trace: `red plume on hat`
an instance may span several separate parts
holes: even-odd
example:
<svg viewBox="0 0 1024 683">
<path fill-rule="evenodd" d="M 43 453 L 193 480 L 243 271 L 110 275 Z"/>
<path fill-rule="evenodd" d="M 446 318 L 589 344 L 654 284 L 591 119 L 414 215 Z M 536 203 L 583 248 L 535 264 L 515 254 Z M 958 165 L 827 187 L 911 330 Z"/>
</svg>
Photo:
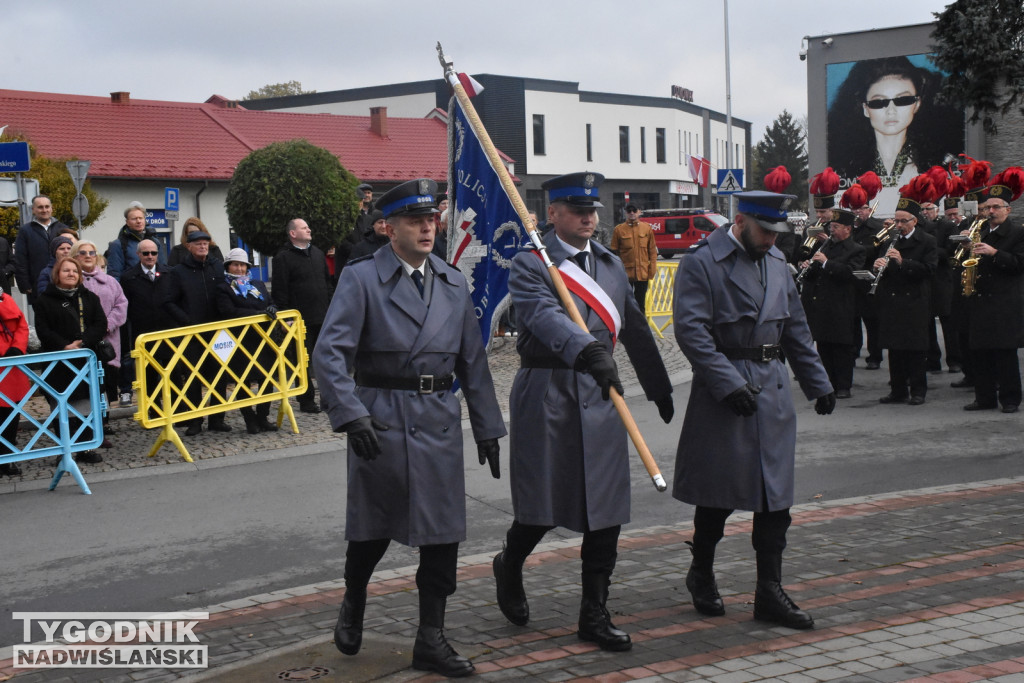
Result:
<svg viewBox="0 0 1024 683">
<path fill-rule="evenodd" d="M 867 201 L 874 199 L 882 188 L 882 182 L 878 175 L 873 171 L 868 171 L 857 178 L 857 183 L 860 184 L 867 193 Z"/>
<path fill-rule="evenodd" d="M 913 200 L 919 204 L 924 203 L 932 203 L 942 196 L 939 189 L 937 189 L 933 180 L 926 172 L 911 179 L 908 184 L 899 189 L 899 193 L 901 198 Z"/>
<path fill-rule="evenodd" d="M 1024 170 L 1020 167 L 1009 167 L 994 177 L 989 185 L 994 186 L 1000 186 L 1009 188 L 1011 195 L 1008 201 L 1016 201 L 1024 191 Z M 991 191 L 988 196 L 994 196 Z"/>
<path fill-rule="evenodd" d="M 785 167 L 781 165 L 772 169 L 764 178 L 764 186 L 767 191 L 781 194 L 785 192 L 791 182 L 791 176 Z"/>
<path fill-rule="evenodd" d="M 970 189 L 964 181 L 962 177 L 953 175 L 955 176 L 950 177 L 947 186 L 947 197 L 963 197 Z"/>
<path fill-rule="evenodd" d="M 946 169 L 941 166 L 936 165 L 927 170 L 925 174 L 931 179 L 934 184 L 936 189 L 939 193 L 938 198 L 946 195 L 948 191 L 950 178 Z"/>
<path fill-rule="evenodd" d="M 813 177 L 810 187 L 811 194 L 816 195 L 833 195 L 838 191 L 840 184 L 840 177 L 835 172 L 832 167 L 827 167 L 820 173 Z"/>
<path fill-rule="evenodd" d="M 860 208 L 866 205 L 869 200 L 867 191 L 858 183 L 854 183 L 842 195 L 840 201 L 840 206 L 845 208 L 854 209 Z"/>
<path fill-rule="evenodd" d="M 985 186 L 988 182 L 991 175 L 991 163 L 986 161 L 977 161 L 968 156 L 963 155 L 970 163 L 964 165 L 960 165 L 961 177 L 969 189 L 973 189 Z"/>
</svg>

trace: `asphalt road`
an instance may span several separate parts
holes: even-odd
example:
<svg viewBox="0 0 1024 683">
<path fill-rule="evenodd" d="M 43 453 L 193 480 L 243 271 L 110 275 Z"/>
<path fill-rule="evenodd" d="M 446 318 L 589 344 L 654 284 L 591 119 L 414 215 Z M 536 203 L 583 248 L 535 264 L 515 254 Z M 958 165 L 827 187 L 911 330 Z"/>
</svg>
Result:
<svg viewBox="0 0 1024 683">
<path fill-rule="evenodd" d="M 84 496 L 72 485 L 0 496 L 0 515 L 5 521 L 0 537 L 0 574 L 6 578 L 0 590 L 0 647 L 21 641 L 20 624 L 9 617 L 11 611 L 137 611 L 197 608 L 259 593 L 341 578 L 343 570 L 344 467 L 336 454 L 315 454 L 186 473 L 162 474 L 92 484 L 93 496 Z M 834 416 L 817 416 L 810 402 L 799 402 L 797 503 L 1020 475 L 1024 470 L 1020 441 L 1022 414 L 966 413 L 961 410 L 972 394 L 947 386 L 957 375 L 933 375 L 928 404 L 919 407 L 878 405 L 877 398 L 887 392 L 885 367 L 880 371 L 857 370 L 853 399 L 841 401 Z M 469 537 L 464 554 L 497 551 L 511 518 L 507 476 L 496 482 L 477 462 L 474 446 L 466 452 Z M 638 397 L 628 400 L 637 421 L 670 484 L 675 448 L 689 390 L 688 384 L 676 388 L 677 415 L 670 426 L 662 424 L 653 405 Z M 638 458 L 633 458 L 633 529 L 690 521 L 692 509 L 655 490 Z M 416 563 L 415 551 L 393 544 L 380 567 L 404 566 Z"/>
</svg>

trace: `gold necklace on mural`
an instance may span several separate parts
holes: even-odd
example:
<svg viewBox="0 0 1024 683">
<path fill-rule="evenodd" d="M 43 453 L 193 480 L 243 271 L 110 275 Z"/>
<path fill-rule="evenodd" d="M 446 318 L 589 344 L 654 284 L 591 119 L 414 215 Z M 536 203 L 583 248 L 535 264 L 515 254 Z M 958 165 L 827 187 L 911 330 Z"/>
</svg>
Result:
<svg viewBox="0 0 1024 683">
<path fill-rule="evenodd" d="M 891 174 L 885 167 L 877 151 L 875 159 L 874 170 L 881 178 L 883 186 L 888 187 L 896 186 L 906 167 L 911 160 L 912 150 L 909 143 L 903 146 L 894 163 Z"/>
</svg>

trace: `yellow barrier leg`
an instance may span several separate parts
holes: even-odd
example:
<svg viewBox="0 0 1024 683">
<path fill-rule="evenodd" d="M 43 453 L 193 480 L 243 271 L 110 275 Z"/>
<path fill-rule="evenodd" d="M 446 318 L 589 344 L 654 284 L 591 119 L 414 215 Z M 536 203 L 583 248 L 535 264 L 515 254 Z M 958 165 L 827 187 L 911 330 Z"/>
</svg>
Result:
<svg viewBox="0 0 1024 683">
<path fill-rule="evenodd" d="M 298 434 L 300 433 L 294 413 L 289 401 L 286 398 L 280 402 L 277 422 L 279 429 L 282 425 L 285 417 L 287 416 L 294 434 Z"/>
<path fill-rule="evenodd" d="M 178 450 L 186 462 L 194 462 L 180 437 L 174 429 L 172 424 L 167 424 L 162 429 L 160 435 L 154 445 L 148 453 L 148 457 L 154 457 L 164 443 L 171 442 Z"/>
</svg>

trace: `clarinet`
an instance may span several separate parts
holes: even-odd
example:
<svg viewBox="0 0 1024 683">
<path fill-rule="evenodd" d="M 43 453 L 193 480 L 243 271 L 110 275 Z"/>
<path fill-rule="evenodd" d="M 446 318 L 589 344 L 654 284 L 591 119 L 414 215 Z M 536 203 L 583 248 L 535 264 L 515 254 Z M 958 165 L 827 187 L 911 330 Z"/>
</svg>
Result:
<svg viewBox="0 0 1024 683">
<path fill-rule="evenodd" d="M 800 272 L 795 279 L 795 283 L 799 291 L 802 287 L 803 281 L 812 264 L 811 258 L 821 249 L 828 240 L 828 239 L 819 241 L 811 252 L 808 258 L 808 263 Z"/>
<path fill-rule="evenodd" d="M 890 257 L 886 254 L 882 265 L 879 269 L 870 287 L 868 294 L 870 295 L 874 295 L 880 280 L 890 261 Z M 894 247 L 896 242 L 900 235 L 898 229 L 895 234 L 891 239 L 886 246 L 885 253 Z"/>
</svg>

